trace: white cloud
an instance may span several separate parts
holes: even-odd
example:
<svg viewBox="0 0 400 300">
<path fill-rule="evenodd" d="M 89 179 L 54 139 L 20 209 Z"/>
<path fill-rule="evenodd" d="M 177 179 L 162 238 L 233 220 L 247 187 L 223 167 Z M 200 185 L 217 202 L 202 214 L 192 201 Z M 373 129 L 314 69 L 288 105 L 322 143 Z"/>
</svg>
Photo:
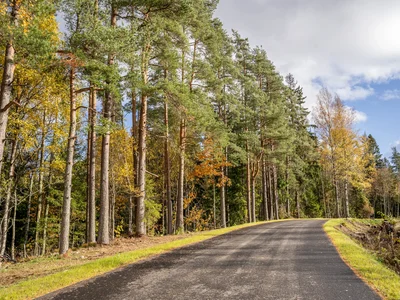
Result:
<svg viewBox="0 0 400 300">
<path fill-rule="evenodd" d="M 353 108 L 349 106 L 345 106 L 346 110 L 350 113 L 352 113 L 354 117 L 354 121 L 357 125 L 359 123 L 366 122 L 368 119 L 368 117 L 366 113 L 356 110 Z"/>
<path fill-rule="evenodd" d="M 400 30 L 400 1 L 394 0 L 377 1 L 373 0 L 306 0 L 262 0 L 221 0 L 216 16 L 221 18 L 227 30 L 236 29 L 254 45 L 262 45 L 283 76 L 290 71 L 302 86 L 307 98 L 307 106 L 312 107 L 315 103 L 316 97 L 321 83 L 333 92 L 337 92 L 344 100 L 361 100 L 375 93 L 369 84 L 375 82 L 383 82 L 396 78 L 400 78 L 400 38 L 396 38 Z"/>
<path fill-rule="evenodd" d="M 355 123 L 359 123 L 366 122 L 368 119 L 367 115 L 366 114 L 366 113 L 359 111 L 356 110 L 354 111 L 355 115 Z"/>
<path fill-rule="evenodd" d="M 342 100 L 361 100 L 366 98 L 374 94 L 374 89 L 370 87 L 364 88 L 359 86 L 355 86 L 353 87 L 349 85 L 342 88 L 340 88 L 336 90 L 337 94 L 341 97 Z"/>
<path fill-rule="evenodd" d="M 382 94 L 380 98 L 383 100 L 389 100 L 400 99 L 400 90 L 396 89 L 392 90 L 387 90 Z"/>
</svg>

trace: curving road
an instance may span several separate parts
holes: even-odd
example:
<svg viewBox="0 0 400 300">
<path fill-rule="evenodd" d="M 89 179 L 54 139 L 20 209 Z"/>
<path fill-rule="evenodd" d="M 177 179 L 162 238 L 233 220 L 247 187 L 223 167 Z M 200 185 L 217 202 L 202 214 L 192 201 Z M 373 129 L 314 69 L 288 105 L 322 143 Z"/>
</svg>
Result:
<svg viewBox="0 0 400 300">
<path fill-rule="evenodd" d="M 45 296 L 41 299 L 156 299 L 244 299 L 283 299 L 303 300 L 319 299 L 324 300 L 357 299 L 380 299 L 380 297 L 361 281 L 341 259 L 322 229 L 323 220 L 300 220 L 264 224 L 236 231 L 201 243 L 186 247 L 137 263 Z"/>
</svg>

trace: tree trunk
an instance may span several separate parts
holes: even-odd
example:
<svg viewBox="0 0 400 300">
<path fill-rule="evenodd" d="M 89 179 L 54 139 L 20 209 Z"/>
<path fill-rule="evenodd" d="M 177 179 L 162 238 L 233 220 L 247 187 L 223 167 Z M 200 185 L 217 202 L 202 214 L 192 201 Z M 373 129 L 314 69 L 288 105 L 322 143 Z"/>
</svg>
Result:
<svg viewBox="0 0 400 300">
<path fill-rule="evenodd" d="M 110 232 L 109 219 L 109 207 L 110 203 L 109 198 L 109 179 L 110 157 L 110 129 L 111 117 L 113 105 L 113 98 L 111 93 L 108 89 L 105 94 L 103 109 L 104 118 L 107 123 L 107 129 L 102 138 L 101 168 L 100 198 L 100 213 L 98 235 L 97 244 L 109 244 L 110 239 L 109 230 Z M 114 6 L 111 10 L 111 27 L 115 28 L 117 20 L 117 12 Z M 109 54 L 108 61 L 108 65 L 111 66 L 114 64 L 114 54 Z"/>
<path fill-rule="evenodd" d="M 138 145 L 138 137 L 137 114 L 137 96 L 135 91 L 132 86 L 131 98 L 132 114 L 132 125 L 131 134 L 133 139 L 132 142 L 133 166 L 133 185 L 136 190 L 138 187 L 138 172 L 139 168 L 138 167 L 138 151 L 137 147 Z M 136 203 L 139 201 L 137 195 L 130 195 L 129 220 L 131 222 L 131 226 L 129 231 L 129 235 L 133 237 L 133 227 L 135 212 Z M 133 67 L 132 69 L 133 73 L 134 71 Z"/>
<path fill-rule="evenodd" d="M 271 168 L 268 164 L 267 169 L 267 181 L 268 197 L 270 201 L 270 220 L 274 220 L 275 219 L 274 206 L 274 200 L 272 184 L 272 179 Z"/>
<path fill-rule="evenodd" d="M 263 219 L 266 221 L 270 220 L 269 219 L 268 199 L 267 192 L 268 194 L 267 187 L 267 179 L 266 164 L 264 158 L 263 158 L 261 164 L 262 162 L 262 194 L 263 206 L 263 210 L 262 215 L 263 213 Z"/>
<path fill-rule="evenodd" d="M 252 221 L 252 217 L 251 198 L 251 185 L 250 162 L 250 156 L 248 152 L 248 143 L 246 142 L 247 159 L 246 168 L 246 190 L 247 210 L 247 222 L 251 223 Z"/>
<path fill-rule="evenodd" d="M 48 220 L 49 208 L 50 204 L 47 198 L 49 194 L 50 189 L 52 185 L 53 179 L 53 173 L 52 166 L 54 159 L 54 153 L 51 153 L 50 158 L 49 166 L 48 183 L 46 190 L 46 201 L 44 221 L 43 236 L 42 251 L 42 255 L 45 255 L 46 251 L 47 234 L 48 224 Z M 54 134 L 52 144 L 54 145 L 56 142 L 56 137 Z M 58 116 L 56 118 L 56 123 L 57 125 Z"/>
<path fill-rule="evenodd" d="M 43 238 L 41 254 L 42 256 L 45 255 L 46 249 L 47 236 L 48 220 L 49 208 L 49 204 L 46 198 L 45 212 L 44 217 Z"/>
<path fill-rule="evenodd" d="M 30 225 L 30 216 L 31 204 L 33 188 L 34 177 L 33 173 L 30 173 L 30 180 L 29 191 L 27 209 L 27 214 L 25 230 L 24 242 L 23 246 L 24 258 L 28 257 L 27 256 L 27 252 L 26 247 L 28 241 Z"/>
<path fill-rule="evenodd" d="M 230 219 L 229 202 L 227 197 L 228 189 L 227 184 L 225 184 L 224 187 L 225 201 L 226 213 L 226 223 L 228 227 L 230 223 Z M 228 170 L 229 170 L 228 166 L 225 166 L 224 171 L 225 171 L 224 176 L 227 178 L 229 178 Z M 228 147 L 226 147 L 225 150 L 225 161 L 228 162 Z M 227 125 L 227 121 L 225 119 L 225 121 Z"/>
<path fill-rule="evenodd" d="M 114 171 L 111 171 L 111 187 L 112 195 L 110 205 L 110 221 L 109 219 L 110 225 L 110 230 L 109 237 L 110 235 L 110 240 L 114 240 L 115 226 L 115 209 L 116 195 L 115 180 L 115 176 Z"/>
<path fill-rule="evenodd" d="M 226 185 L 225 184 L 225 168 L 223 167 L 221 167 L 221 178 L 220 197 L 220 212 L 221 224 L 221 228 L 226 228 L 226 211 L 225 194 L 226 196 L 225 189 Z"/>
<path fill-rule="evenodd" d="M 15 50 L 13 44 L 13 38 L 12 36 L 6 45 L 5 49 L 5 53 L 3 67 L 3 73 L 1 85 L 0 90 L 0 174 L 2 173 L 3 155 L 4 157 L 5 140 L 8 121 L 9 109 L 9 105 L 11 101 L 12 84 L 14 79 L 15 64 L 14 62 Z M 12 1 L 11 14 L 11 24 L 15 26 L 17 22 L 18 13 L 17 0 Z"/>
<path fill-rule="evenodd" d="M 109 244 L 109 179 L 110 157 L 110 130 L 109 127 L 102 137 L 101 167 L 100 197 L 100 212 L 98 233 L 98 237 L 97 244 Z M 111 121 L 110 110 L 111 101 L 111 96 L 108 92 L 104 100 L 104 119 L 109 122 Z M 108 124 L 105 126 L 109 126 Z"/>
<path fill-rule="evenodd" d="M 139 163 L 138 154 L 138 138 L 139 134 L 138 133 L 137 110 L 137 96 L 135 92 L 133 90 L 132 95 L 132 134 L 133 140 L 132 144 L 133 150 L 133 170 L 134 176 L 133 180 L 134 188 L 138 190 L 138 177 L 139 173 L 138 172 L 139 168 L 138 161 Z M 132 221 L 133 223 L 133 219 L 136 214 L 135 210 L 136 208 L 136 203 L 138 203 L 138 196 L 135 194 L 133 198 L 132 209 Z M 133 230 L 132 233 L 133 235 Z"/>
<path fill-rule="evenodd" d="M 76 101 L 76 97 L 74 89 L 75 75 L 75 70 L 73 66 L 71 66 L 70 75 L 70 123 L 68 141 L 67 156 L 65 172 L 64 183 L 63 205 L 62 210 L 62 216 L 60 237 L 59 246 L 60 244 L 59 253 L 64 254 L 68 251 L 69 247 L 70 218 L 71 208 L 71 201 L 72 179 L 73 174 L 74 154 L 76 138 L 77 114 Z"/>
<path fill-rule="evenodd" d="M 46 115 L 46 111 L 44 111 L 43 118 L 43 122 L 41 136 L 40 156 L 39 163 L 39 177 L 38 182 L 39 186 L 38 197 L 38 203 L 36 219 L 35 238 L 34 250 L 34 254 L 35 256 L 39 256 L 40 254 L 39 243 L 39 238 L 41 219 L 42 209 L 44 194 L 43 188 L 44 182 L 44 175 L 43 166 L 44 162 L 45 142 L 45 133 Z"/>
<path fill-rule="evenodd" d="M 324 207 L 324 212 L 325 218 L 330 218 L 330 214 L 329 212 L 328 214 L 328 209 L 330 213 L 329 205 L 329 203 L 327 206 L 325 192 L 325 188 L 324 179 L 322 175 L 322 170 L 320 173 L 321 180 L 322 196 Z"/>
<path fill-rule="evenodd" d="M 138 181 L 139 195 L 137 199 L 136 210 L 136 236 L 142 236 L 146 234 L 144 221 L 145 213 L 145 184 L 146 162 L 146 151 L 147 153 L 146 143 L 147 127 L 146 129 L 147 119 L 147 96 L 142 95 L 141 104 L 140 118 L 139 127 L 139 144 L 138 146 L 139 158 Z"/>
<path fill-rule="evenodd" d="M 336 217 L 339 218 L 340 218 L 341 214 L 340 213 L 340 209 L 339 192 L 338 182 L 335 177 L 334 180 L 335 193 L 336 199 Z"/>
<path fill-rule="evenodd" d="M 279 220 L 279 197 L 278 193 L 277 178 L 277 169 L 275 165 L 275 163 L 272 167 L 273 171 L 273 189 L 275 205 L 276 216 L 276 220 Z"/>
<path fill-rule="evenodd" d="M 348 187 L 348 183 L 346 179 L 344 184 L 345 194 L 345 209 L 346 209 L 345 213 L 345 217 L 348 218 L 350 217 L 349 210 L 349 202 Z"/>
<path fill-rule="evenodd" d="M 87 111 L 88 115 L 88 128 L 87 141 L 86 162 L 86 217 L 85 221 L 86 229 L 86 243 L 89 243 L 89 230 L 90 210 L 89 206 L 90 200 L 90 184 L 91 176 L 90 172 L 91 172 L 90 168 L 91 142 L 91 115 L 92 99 L 92 95 L 91 90 L 89 94 L 88 109 Z"/>
<path fill-rule="evenodd" d="M 290 206 L 289 187 L 289 156 L 286 156 L 286 168 L 285 172 L 286 188 L 286 194 L 287 214 L 290 219 L 291 215 Z"/>
<path fill-rule="evenodd" d="M 255 193 L 256 177 L 254 176 L 252 176 L 251 181 L 251 201 L 252 217 L 252 221 L 250 222 L 256 222 L 256 213 L 255 215 L 256 207 L 255 209 L 256 204 Z"/>
<path fill-rule="evenodd" d="M 213 224 L 215 230 L 216 228 L 216 196 L 215 181 L 213 183 Z"/>
<path fill-rule="evenodd" d="M 179 166 L 179 170 L 178 193 L 177 205 L 176 224 L 176 228 L 177 232 L 182 233 L 184 229 L 183 203 L 184 195 L 184 180 L 185 160 L 186 138 L 186 126 L 185 119 L 182 118 L 180 126 L 180 150 L 179 159 L 180 157 Z"/>
<path fill-rule="evenodd" d="M 172 208 L 171 189 L 170 166 L 169 143 L 169 131 L 168 104 L 167 99 L 165 99 L 164 106 L 164 119 L 165 131 L 164 154 L 164 178 L 166 195 L 167 217 L 167 234 L 173 234 L 172 219 Z M 167 77 L 167 72 L 164 76 Z"/>
<path fill-rule="evenodd" d="M 17 213 L 18 201 L 17 196 L 16 189 L 14 189 L 14 204 L 12 226 L 12 231 L 11 250 L 11 257 L 14 261 L 15 259 L 15 246 L 16 228 L 16 219 Z"/>
<path fill-rule="evenodd" d="M 296 203 L 297 211 L 297 218 L 300 219 L 301 217 L 300 207 L 300 203 L 297 189 L 295 192 Z"/>
<path fill-rule="evenodd" d="M 133 234 L 133 196 L 131 195 L 129 195 L 129 203 L 128 220 L 128 235 L 130 238 Z"/>
<path fill-rule="evenodd" d="M 9 219 L 9 212 L 10 208 L 12 191 L 14 187 L 15 179 L 15 166 L 17 147 L 17 141 L 15 138 L 12 142 L 10 160 L 9 181 L 7 187 L 6 197 L 4 205 L 3 221 L 2 223 L 0 253 L 0 255 L 4 255 L 6 248 L 7 238 Z"/>
<path fill-rule="evenodd" d="M 146 94 L 142 91 L 141 102 L 141 106 L 139 122 L 138 161 L 138 181 L 139 196 L 137 197 L 136 210 L 136 235 L 140 237 L 146 235 L 145 220 L 145 210 L 146 184 L 145 180 L 146 170 L 146 161 L 147 147 L 146 143 L 147 131 L 147 102 L 148 98 Z M 147 57 L 148 45 L 147 48 L 142 50 L 142 67 L 141 65 L 143 83 L 146 85 L 148 81 L 148 62 Z"/>
<path fill-rule="evenodd" d="M 91 89 L 91 92 L 89 110 L 90 119 L 89 121 L 90 143 L 88 147 L 90 151 L 89 156 L 89 167 L 88 174 L 89 178 L 88 187 L 88 217 L 89 217 L 87 221 L 88 225 L 87 240 L 88 243 L 96 243 L 96 237 L 95 235 L 96 231 L 96 190 L 96 145 L 97 137 L 95 129 L 96 124 L 97 104 L 97 94 L 95 89 Z"/>
</svg>

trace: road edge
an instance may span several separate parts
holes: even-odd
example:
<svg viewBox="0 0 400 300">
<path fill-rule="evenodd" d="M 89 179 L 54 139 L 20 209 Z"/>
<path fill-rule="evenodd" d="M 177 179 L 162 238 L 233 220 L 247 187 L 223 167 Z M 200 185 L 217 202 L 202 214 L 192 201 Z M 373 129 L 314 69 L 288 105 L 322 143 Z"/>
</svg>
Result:
<svg viewBox="0 0 400 300">
<path fill-rule="evenodd" d="M 395 300 L 400 299 L 400 289 L 397 288 L 400 286 L 400 276 L 380 262 L 375 256 L 345 234 L 334 228 L 339 225 L 345 220 L 341 219 L 330 219 L 322 226 L 325 232 L 332 243 L 335 247 L 341 258 L 353 271 L 354 273 L 376 292 L 382 299 Z"/>
</svg>

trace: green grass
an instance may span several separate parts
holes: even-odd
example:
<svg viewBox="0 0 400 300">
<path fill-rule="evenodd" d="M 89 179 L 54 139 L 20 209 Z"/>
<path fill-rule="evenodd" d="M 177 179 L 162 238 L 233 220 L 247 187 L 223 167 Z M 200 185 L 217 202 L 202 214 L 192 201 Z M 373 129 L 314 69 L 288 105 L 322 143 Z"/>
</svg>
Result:
<svg viewBox="0 0 400 300">
<path fill-rule="evenodd" d="M 191 244 L 209 239 L 216 236 L 247 227 L 262 224 L 267 222 L 256 223 L 240 225 L 227 228 L 197 233 L 190 237 L 143 249 L 122 253 L 92 261 L 82 265 L 72 267 L 64 271 L 42 277 L 30 279 L 0 289 L 0 299 L 30 299 L 38 297 L 76 283 L 105 273 L 125 265 L 156 255 L 161 254 L 167 251 Z M 43 263 L 47 262 L 44 259 Z"/>
<path fill-rule="evenodd" d="M 343 260 L 354 270 L 357 275 L 386 299 L 395 300 L 400 300 L 400 276 L 388 268 L 382 263 L 378 259 L 375 255 L 369 252 L 349 237 L 335 228 L 335 227 L 346 221 L 342 219 L 329 220 L 324 226 L 324 229 L 334 244 Z"/>
</svg>

